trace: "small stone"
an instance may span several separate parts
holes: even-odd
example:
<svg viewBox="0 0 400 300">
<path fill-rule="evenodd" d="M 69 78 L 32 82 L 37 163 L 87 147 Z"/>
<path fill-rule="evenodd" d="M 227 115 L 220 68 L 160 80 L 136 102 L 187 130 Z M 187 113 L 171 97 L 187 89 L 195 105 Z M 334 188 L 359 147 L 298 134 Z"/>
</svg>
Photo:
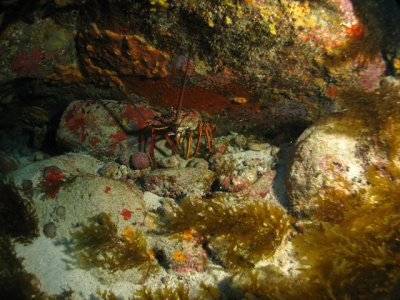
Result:
<svg viewBox="0 0 400 300">
<path fill-rule="evenodd" d="M 120 165 L 119 170 L 121 174 L 122 177 L 126 178 L 129 174 L 129 168 L 125 165 Z"/>
<path fill-rule="evenodd" d="M 151 162 L 150 158 L 147 153 L 143 152 L 136 152 L 132 154 L 130 158 L 130 163 L 132 167 L 139 170 L 146 169 L 151 167 Z"/>
<path fill-rule="evenodd" d="M 243 147 L 245 146 L 247 141 L 246 140 L 245 136 L 241 135 L 236 135 L 238 136 L 235 136 L 234 140 L 236 145 L 241 148 L 245 148 Z"/>
<path fill-rule="evenodd" d="M 178 155 L 172 155 L 174 156 L 167 157 L 161 160 L 159 164 L 161 167 L 166 168 L 181 168 L 186 166 L 187 161 L 182 158 Z"/>
<path fill-rule="evenodd" d="M 31 190 L 33 186 L 33 182 L 31 180 L 25 179 L 23 180 L 21 185 L 23 190 L 26 191 L 30 190 L 30 188 Z"/>
<path fill-rule="evenodd" d="M 57 232 L 56 229 L 57 229 L 55 223 L 51 222 L 46 224 L 45 224 L 43 228 L 43 233 L 44 233 L 46 237 L 51 238 L 51 239 L 56 237 Z"/>
<path fill-rule="evenodd" d="M 249 142 L 247 146 L 247 147 L 249 150 L 258 151 L 267 150 L 272 147 L 271 146 L 271 145 L 267 143 L 259 143 Z"/>
<path fill-rule="evenodd" d="M 8 173 L 18 168 L 18 164 L 16 160 L 12 157 L 3 152 L 0 152 L 0 174 L 6 175 Z"/>
<path fill-rule="evenodd" d="M 111 161 L 104 164 L 104 166 L 99 170 L 99 174 L 104 177 L 113 179 L 117 180 L 121 178 L 122 174 L 121 175 L 120 165 L 115 162 Z"/>
<path fill-rule="evenodd" d="M 66 212 L 66 208 L 64 206 L 60 206 L 56 208 L 55 212 L 57 216 L 63 219 L 64 217 L 65 219 Z"/>
<path fill-rule="evenodd" d="M 36 161 L 41 161 L 48 158 L 49 156 L 46 154 L 40 151 L 36 152 L 33 155 L 33 160 Z"/>
</svg>

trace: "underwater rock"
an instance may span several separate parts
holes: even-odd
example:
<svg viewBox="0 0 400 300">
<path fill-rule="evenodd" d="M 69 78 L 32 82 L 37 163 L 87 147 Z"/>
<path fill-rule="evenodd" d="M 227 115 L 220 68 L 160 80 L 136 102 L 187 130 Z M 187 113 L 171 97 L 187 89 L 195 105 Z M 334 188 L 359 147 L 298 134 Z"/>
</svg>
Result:
<svg viewBox="0 0 400 300">
<path fill-rule="evenodd" d="M 185 196 L 202 196 L 209 190 L 214 179 L 214 173 L 208 169 L 198 168 L 184 168 L 176 169 L 170 168 L 172 169 L 157 169 L 151 171 L 143 177 L 143 186 L 144 190 L 151 192 L 160 196 L 173 198 Z"/>
<path fill-rule="evenodd" d="M 138 143 L 139 138 L 135 135 L 131 136 L 130 133 L 137 133 L 137 131 L 147 126 L 152 117 L 156 116 L 156 112 L 149 108 L 139 105 L 136 107 L 129 103 L 122 103 L 110 100 L 86 101 L 78 101 L 71 102 L 64 112 L 61 119 L 57 133 L 57 137 L 60 144 L 71 150 L 82 150 L 98 157 L 115 158 L 122 157 L 123 163 L 126 163 L 127 158 L 131 152 L 127 149 L 135 146 L 132 145 Z"/>
<path fill-rule="evenodd" d="M 46 237 L 51 238 L 51 239 L 56 237 L 57 233 L 57 228 L 55 223 L 54 222 L 50 222 L 46 224 L 45 224 L 43 228 L 43 232 Z"/>
<path fill-rule="evenodd" d="M 12 172 L 7 176 L 6 181 L 21 190 L 24 190 L 24 187 L 29 180 L 29 187 L 38 187 L 43 180 L 44 176 L 44 170 L 54 165 L 58 171 L 63 173 L 67 177 L 72 177 L 84 174 L 96 175 L 98 170 L 102 166 L 102 162 L 91 156 L 85 154 L 75 153 L 70 153 L 63 155 L 57 156 L 44 160 L 33 163 L 18 169 Z"/>
<path fill-rule="evenodd" d="M 315 125 L 309 128 L 300 136 L 295 145 L 296 149 L 288 172 L 287 185 L 291 206 L 294 213 L 299 217 L 312 217 L 318 205 L 316 200 L 320 198 L 321 191 L 331 189 L 336 190 L 338 194 L 342 193 L 349 194 L 359 191 L 366 185 L 365 166 L 360 148 L 361 144 L 356 138 L 343 134 L 338 133 L 332 128 L 333 124 L 326 121 Z"/>
<path fill-rule="evenodd" d="M 5 175 L 10 172 L 18 168 L 18 163 L 13 157 L 8 155 L 4 152 L 0 151 L 0 175 Z"/>
<path fill-rule="evenodd" d="M 184 168 L 186 167 L 187 161 L 184 159 L 179 155 L 171 155 L 173 156 L 162 157 L 159 159 L 158 160 L 158 165 L 163 168 Z"/>
<path fill-rule="evenodd" d="M 243 192 L 247 190 L 249 191 L 244 194 L 250 193 L 252 186 L 262 178 L 263 189 L 259 183 L 258 193 L 257 191 L 252 194 L 257 195 L 267 194 L 272 184 L 272 180 L 275 175 L 275 171 L 271 170 L 276 162 L 276 150 L 274 146 L 269 146 L 266 151 L 260 148 L 256 151 L 250 150 L 245 151 L 237 149 L 233 150 L 229 153 L 222 154 L 218 153 L 211 157 L 211 169 L 216 172 L 219 184 L 221 189 L 228 192 Z M 262 193 L 259 189 L 265 190 Z M 228 151 L 230 146 L 226 146 Z M 254 147 L 254 142 L 251 146 Z"/>
<path fill-rule="evenodd" d="M 142 224 L 145 205 L 142 192 L 134 186 L 129 186 L 125 183 L 108 178 L 95 176 L 97 169 L 86 162 L 86 170 L 83 160 L 76 170 L 74 165 L 81 159 L 92 160 L 92 164 L 98 162 L 89 156 L 75 155 L 69 155 L 69 164 L 67 155 L 53 158 L 28 165 L 9 174 L 8 181 L 18 190 L 23 188 L 22 184 L 27 177 L 31 178 L 35 192 L 30 197 L 33 202 L 40 225 L 43 229 L 46 224 L 53 223 L 57 225 L 57 239 L 68 238 L 71 230 L 80 224 L 85 223 L 87 219 L 101 213 L 107 213 L 111 215 L 111 220 L 118 225 L 118 230 L 122 231 L 129 224 Z M 43 171 L 47 174 L 54 174 L 52 178 L 59 174 L 63 175 L 61 183 L 57 185 L 57 192 L 49 196 L 43 193 Z M 130 211 L 129 215 L 123 212 Z M 73 158 L 77 158 L 74 162 Z"/>
<path fill-rule="evenodd" d="M 121 34 L 108 30 L 100 30 L 96 23 L 91 23 L 89 28 L 86 29 L 78 34 L 78 46 L 82 62 L 86 72 L 91 80 L 107 85 L 112 85 L 123 86 L 121 79 L 117 76 L 124 76 L 131 75 L 142 76 L 146 78 L 165 78 L 168 74 L 167 66 L 169 59 L 169 55 L 152 47 L 142 36 L 134 35 Z"/>
<path fill-rule="evenodd" d="M 73 101 L 63 113 L 57 133 L 57 137 L 60 144 L 71 150 L 82 150 L 97 156 L 115 156 L 124 149 L 127 148 L 126 135 L 124 131 L 119 127 L 117 123 L 104 107 L 99 103 L 95 101 Z"/>
<path fill-rule="evenodd" d="M 113 179 L 117 180 L 121 178 L 122 175 L 120 169 L 120 165 L 117 163 L 111 161 L 104 164 L 104 166 L 100 169 L 99 170 L 99 174 L 104 177 Z"/>
<path fill-rule="evenodd" d="M 66 28 L 55 21 L 51 18 L 41 19 L 35 19 L 34 23 L 30 24 L 20 21 L 11 25 L 1 33 L 0 40 L 1 55 L 0 69 L 0 80 L 8 80 L 19 77 L 32 77 L 43 78 L 52 73 L 55 65 L 60 64 L 71 64 L 77 61 L 75 48 L 74 33 L 72 29 L 74 25 L 72 14 L 69 22 L 70 28 Z M 3 53 L 7 53 L 7 55 L 2 55 Z"/>
<path fill-rule="evenodd" d="M 138 170 L 141 170 L 146 169 L 151 167 L 151 162 L 150 158 L 148 154 L 144 152 L 134 152 L 130 157 L 130 163 L 132 167 Z"/>
</svg>

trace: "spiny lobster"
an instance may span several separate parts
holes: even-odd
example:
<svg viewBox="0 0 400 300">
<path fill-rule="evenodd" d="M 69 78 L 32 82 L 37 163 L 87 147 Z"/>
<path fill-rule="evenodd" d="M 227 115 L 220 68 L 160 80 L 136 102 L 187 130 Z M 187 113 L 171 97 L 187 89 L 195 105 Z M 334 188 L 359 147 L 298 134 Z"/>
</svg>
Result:
<svg viewBox="0 0 400 300">
<path fill-rule="evenodd" d="M 184 151 L 184 158 L 188 159 L 198 153 L 200 147 L 200 143 L 203 136 L 205 137 L 208 151 L 210 151 L 213 145 L 216 128 L 215 124 L 204 122 L 201 119 L 200 113 L 194 110 L 183 109 L 182 106 L 187 79 L 190 60 L 190 51 L 186 63 L 182 87 L 181 88 L 178 100 L 178 105 L 176 110 L 172 109 L 168 114 L 156 116 L 152 120 L 148 120 L 137 106 L 131 100 L 130 103 L 143 121 L 147 124 L 139 130 L 139 134 L 143 137 L 148 135 L 145 133 L 150 131 L 151 137 L 149 153 L 153 166 L 155 166 L 155 145 L 156 135 L 159 133 L 163 134 L 171 149 L 176 154 L 181 155 L 182 151 Z M 193 139 L 196 133 L 197 135 L 197 139 L 193 153 L 191 155 Z M 186 143 L 184 143 L 185 137 L 186 139 Z M 145 143 L 144 139 L 141 140 Z"/>
<path fill-rule="evenodd" d="M 186 110 L 182 108 L 184 93 L 187 81 L 190 55 L 189 54 L 186 64 L 184 77 L 178 101 L 178 106 L 175 112 L 172 110 L 169 115 L 157 117 L 154 122 L 148 122 L 148 127 L 151 131 L 150 157 L 155 162 L 154 149 L 156 134 L 158 132 L 164 132 L 166 140 L 175 154 L 180 154 L 185 136 L 187 139 L 186 143 L 185 156 L 186 159 L 190 158 L 191 147 L 194 135 L 197 129 L 198 136 L 193 156 L 197 154 L 203 134 L 206 138 L 208 151 L 210 151 L 213 143 L 216 126 L 213 124 L 201 121 L 201 117 L 198 111 L 190 110 Z"/>
</svg>

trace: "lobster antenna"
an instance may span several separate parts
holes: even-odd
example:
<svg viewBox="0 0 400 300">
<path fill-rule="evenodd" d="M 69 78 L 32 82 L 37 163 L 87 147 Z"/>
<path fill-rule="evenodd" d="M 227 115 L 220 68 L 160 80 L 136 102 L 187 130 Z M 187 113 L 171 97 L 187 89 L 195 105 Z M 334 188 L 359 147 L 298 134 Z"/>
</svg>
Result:
<svg viewBox="0 0 400 300">
<path fill-rule="evenodd" d="M 185 72 L 182 87 L 180 93 L 178 104 L 178 105 L 175 118 L 175 123 L 178 119 L 180 114 L 181 113 L 183 100 L 184 92 L 187 80 L 189 65 L 191 56 L 192 54 L 193 46 L 192 44 L 189 48 L 187 60 L 185 68 Z"/>
</svg>

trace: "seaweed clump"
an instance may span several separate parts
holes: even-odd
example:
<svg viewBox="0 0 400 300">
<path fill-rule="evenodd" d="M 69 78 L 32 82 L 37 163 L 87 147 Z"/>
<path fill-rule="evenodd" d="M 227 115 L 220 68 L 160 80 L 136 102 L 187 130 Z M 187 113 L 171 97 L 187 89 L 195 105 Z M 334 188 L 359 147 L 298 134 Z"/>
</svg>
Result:
<svg viewBox="0 0 400 300">
<path fill-rule="evenodd" d="M 380 139 L 388 137 L 391 139 L 399 138 L 392 133 L 386 134 L 384 132 L 394 126 L 396 122 L 400 117 L 400 105 L 399 107 L 400 97 L 399 88 L 392 84 L 388 83 L 378 89 L 373 91 L 367 91 L 355 88 L 342 90 L 338 91 L 337 101 L 339 105 L 344 111 L 340 114 L 328 119 L 333 124 L 328 131 L 338 134 L 344 134 L 353 137 L 358 137 L 362 135 L 375 135 Z"/>
<path fill-rule="evenodd" d="M 279 300 L 326 299 L 320 295 L 311 294 L 311 291 L 304 287 L 305 282 L 296 278 L 289 277 L 276 267 L 268 264 L 267 266 L 253 270 L 253 269 L 246 270 L 245 272 L 238 274 L 234 277 L 234 281 L 232 287 L 236 292 L 236 297 L 233 299 L 240 299 L 251 300 L 255 299 L 266 300 Z"/>
<path fill-rule="evenodd" d="M 146 240 L 140 231 L 135 231 L 130 227 L 126 228 L 122 236 L 118 235 L 116 224 L 112 222 L 109 214 L 102 213 L 94 217 L 90 218 L 88 225 L 84 225 L 80 230 L 73 233 L 75 241 L 75 247 L 76 256 L 80 264 L 88 268 L 93 267 L 101 267 L 112 271 L 125 270 L 130 268 L 147 266 L 149 268 L 153 266 L 152 256 L 148 253 Z"/>
<path fill-rule="evenodd" d="M 303 262 L 311 267 L 302 271 L 302 275 L 316 288 L 324 291 L 326 295 L 332 295 L 334 299 L 380 299 L 393 296 L 400 291 L 400 234 L 399 230 L 400 222 L 400 177 L 400 170 L 396 169 L 396 174 L 392 171 L 390 176 L 385 176 L 374 170 L 369 172 L 368 179 L 371 184 L 365 197 L 372 201 L 364 201 L 362 205 L 346 212 L 343 221 L 337 224 L 323 223 L 320 228 L 310 228 L 307 233 L 294 240 L 296 248 L 303 257 Z"/>
<path fill-rule="evenodd" d="M 351 207 L 343 213 L 342 217 L 334 222 L 322 221 L 305 228 L 304 233 L 297 236 L 293 241 L 294 246 L 300 260 L 305 266 L 297 277 L 289 277 L 276 270 L 271 272 L 271 267 L 246 273 L 239 282 L 239 290 L 245 295 L 244 299 L 396 299 L 400 292 L 400 202 L 400 169 L 391 163 L 385 172 L 373 169 L 369 171 L 367 178 L 370 184 L 366 191 L 353 197 L 360 197 L 361 201 L 359 205 Z M 332 201 L 339 197 L 332 194 Z"/>
<path fill-rule="evenodd" d="M 41 295 L 43 294 L 40 290 L 38 283 L 39 283 L 35 276 L 24 271 L 21 259 L 16 257 L 13 245 L 10 239 L 3 236 L 0 239 L 0 297 L 3 299 L 28 299 L 34 297 L 37 299 L 46 299 Z"/>
<path fill-rule="evenodd" d="M 33 204 L 29 199 L 25 198 L 14 188 L 8 185 L 0 186 L 0 190 L 2 195 L 0 202 L 0 234 L 3 236 L 7 236 L 19 242 L 28 243 L 34 238 L 39 236 L 38 221 Z"/>
<path fill-rule="evenodd" d="M 200 199 L 195 199 L 187 198 L 183 199 L 180 205 L 173 208 L 173 214 L 166 223 L 167 230 L 174 232 L 183 232 L 189 229 L 194 229 L 204 237 L 207 244 L 215 242 L 219 244 L 223 244 L 226 251 L 226 263 L 228 267 L 245 267 L 252 266 L 254 262 L 272 255 L 280 244 L 285 234 L 288 232 L 290 225 L 289 219 L 284 210 L 278 206 L 267 202 L 251 201 L 244 199 L 242 203 L 235 205 L 226 205 L 224 196 L 219 196 L 208 201 Z"/>
<path fill-rule="evenodd" d="M 169 299 L 186 300 L 192 299 L 193 300 L 201 300 L 205 299 L 209 300 L 216 299 L 222 299 L 222 293 L 217 288 L 204 284 L 204 282 L 200 282 L 200 290 L 198 296 L 190 296 L 188 288 L 181 283 L 174 288 L 166 286 L 162 288 L 154 289 L 148 287 L 144 287 L 136 292 L 134 296 L 129 299 L 134 300 L 165 300 Z"/>
<path fill-rule="evenodd" d="M 169 299 L 186 300 L 193 299 L 189 297 L 189 290 L 181 283 L 175 288 L 173 288 L 166 286 L 162 288 L 154 289 L 147 287 L 145 287 L 137 291 L 131 300 L 164 300 Z"/>
<path fill-rule="evenodd" d="M 73 292 L 72 290 L 65 291 L 58 295 L 50 295 L 41 291 L 39 279 L 33 274 L 27 272 L 22 265 L 23 258 L 17 257 L 14 247 L 15 242 L 23 243 L 27 244 L 35 238 L 39 236 L 38 223 L 38 219 L 32 202 L 23 196 L 14 188 L 8 185 L 0 186 L 0 192 L 2 196 L 0 200 L 0 299 L 55 299 L 71 299 Z"/>
</svg>

